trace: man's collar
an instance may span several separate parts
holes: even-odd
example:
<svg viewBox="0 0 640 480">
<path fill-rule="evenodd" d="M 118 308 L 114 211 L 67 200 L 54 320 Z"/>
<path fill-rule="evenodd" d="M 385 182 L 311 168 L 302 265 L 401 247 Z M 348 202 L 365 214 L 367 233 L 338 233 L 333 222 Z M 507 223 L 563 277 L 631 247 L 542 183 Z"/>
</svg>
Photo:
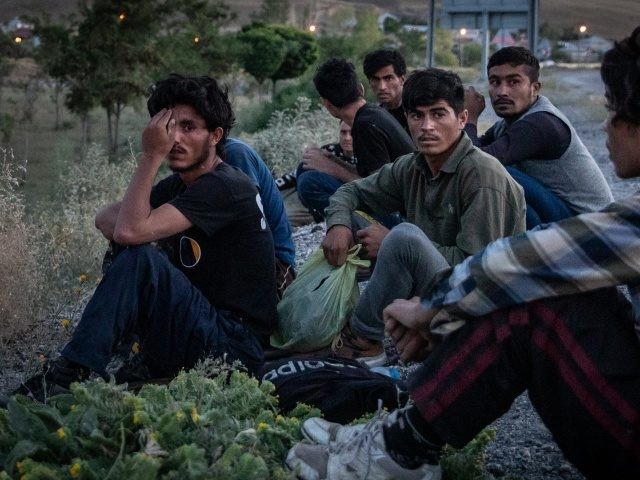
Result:
<svg viewBox="0 0 640 480">
<path fill-rule="evenodd" d="M 455 148 L 449 157 L 441 167 L 439 172 L 454 173 L 463 159 L 470 150 L 473 149 L 473 144 L 470 139 L 463 130 Z M 433 178 L 433 176 L 425 158 L 422 154 L 418 153 L 415 160 L 416 165 L 419 169 L 427 174 L 428 178 Z"/>
</svg>

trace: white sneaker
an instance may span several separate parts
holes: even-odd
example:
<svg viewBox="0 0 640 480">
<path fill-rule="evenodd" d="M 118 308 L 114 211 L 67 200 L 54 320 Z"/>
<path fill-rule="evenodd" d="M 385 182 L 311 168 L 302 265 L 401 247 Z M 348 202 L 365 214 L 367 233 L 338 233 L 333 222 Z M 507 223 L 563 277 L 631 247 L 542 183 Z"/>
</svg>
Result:
<svg viewBox="0 0 640 480">
<path fill-rule="evenodd" d="M 316 444 L 325 445 L 329 445 L 336 442 L 341 443 L 349 440 L 363 430 L 366 424 L 360 424 L 352 426 L 345 426 L 341 424 L 328 421 L 318 417 L 314 417 L 306 420 L 301 426 L 301 430 L 305 438 Z"/>
<path fill-rule="evenodd" d="M 289 467 L 296 471 L 298 477 L 304 480 L 318 480 L 322 479 L 335 480 L 388 480 L 392 479 L 413 480 L 440 480 L 442 475 L 440 465 L 424 464 L 416 469 L 407 469 L 399 465 L 388 453 L 384 442 L 383 429 L 385 418 L 376 417 L 362 428 L 356 435 L 350 435 L 346 441 L 328 445 L 311 445 L 300 443 L 296 444 L 288 453 L 286 462 Z M 386 417 L 387 421 L 393 418 L 393 414 Z"/>
</svg>

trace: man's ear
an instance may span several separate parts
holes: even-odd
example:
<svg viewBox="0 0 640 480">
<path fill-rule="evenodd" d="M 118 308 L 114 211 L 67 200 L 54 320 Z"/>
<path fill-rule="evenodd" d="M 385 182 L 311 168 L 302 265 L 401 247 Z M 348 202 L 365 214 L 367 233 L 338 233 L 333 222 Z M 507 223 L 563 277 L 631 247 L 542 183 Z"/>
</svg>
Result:
<svg viewBox="0 0 640 480">
<path fill-rule="evenodd" d="M 364 87 L 362 83 L 359 83 L 358 86 L 358 91 L 360 95 L 360 96 L 364 97 L 365 92 Z"/>
<path fill-rule="evenodd" d="M 535 96 L 539 95 L 541 88 L 542 87 L 541 82 L 537 81 L 536 82 L 532 82 L 532 90 Z"/>
<path fill-rule="evenodd" d="M 463 130 L 468 120 L 468 111 L 467 109 L 463 109 L 458 115 L 458 125 L 460 130 Z"/>
<path fill-rule="evenodd" d="M 217 145 L 220 141 L 223 136 L 224 131 L 223 131 L 222 127 L 217 127 L 210 135 L 210 145 L 213 146 Z"/>
</svg>

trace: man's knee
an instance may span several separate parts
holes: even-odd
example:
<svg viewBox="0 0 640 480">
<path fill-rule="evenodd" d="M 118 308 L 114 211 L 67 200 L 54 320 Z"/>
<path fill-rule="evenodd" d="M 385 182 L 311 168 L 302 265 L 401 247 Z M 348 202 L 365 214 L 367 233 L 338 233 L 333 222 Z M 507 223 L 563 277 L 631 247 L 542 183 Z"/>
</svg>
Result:
<svg viewBox="0 0 640 480">
<path fill-rule="evenodd" d="M 113 264 L 113 267 L 120 265 L 129 270 L 133 265 L 137 268 L 143 268 L 162 263 L 169 262 L 165 254 L 155 246 L 149 244 L 130 246 L 121 252 L 116 258 Z"/>
<path fill-rule="evenodd" d="M 404 222 L 391 229 L 382 242 L 379 256 L 383 254 L 398 256 L 415 251 L 417 248 L 421 248 L 426 244 L 431 243 L 427 236 L 420 228 L 413 224 Z"/>
</svg>

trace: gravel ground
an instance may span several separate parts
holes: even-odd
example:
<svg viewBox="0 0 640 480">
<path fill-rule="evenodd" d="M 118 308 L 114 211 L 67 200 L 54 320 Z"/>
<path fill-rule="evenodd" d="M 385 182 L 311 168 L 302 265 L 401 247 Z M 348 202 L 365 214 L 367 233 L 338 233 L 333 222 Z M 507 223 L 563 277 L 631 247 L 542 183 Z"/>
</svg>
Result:
<svg viewBox="0 0 640 480">
<path fill-rule="evenodd" d="M 563 457 L 552 438 L 531 406 L 527 395 L 523 394 L 514 403 L 509 412 L 494 424 L 498 435 L 488 448 L 487 470 L 497 477 L 508 475 L 528 480 L 577 480 L 583 478 Z M 600 126 L 605 117 L 603 89 L 597 69 L 568 70 L 558 69 L 547 69 L 542 76 L 542 80 L 553 88 L 544 91 L 569 118 L 598 163 L 610 184 L 616 198 L 622 198 L 640 188 L 640 180 L 623 181 L 615 177 L 605 145 L 605 135 Z M 0 394 L 6 394 L 16 387 L 19 381 L 35 371 L 41 356 L 55 356 L 57 351 L 69 337 L 70 333 L 61 325 L 59 316 L 42 320 L 41 327 L 32 330 L 23 336 L 0 345 Z M 293 234 L 298 253 L 299 266 L 319 244 L 325 234 L 325 224 L 318 224 L 296 228 Z M 489 126 L 496 118 L 489 106 L 481 118 L 481 126 Z M 479 82 L 475 87 L 480 91 L 486 91 L 486 86 Z"/>
</svg>

